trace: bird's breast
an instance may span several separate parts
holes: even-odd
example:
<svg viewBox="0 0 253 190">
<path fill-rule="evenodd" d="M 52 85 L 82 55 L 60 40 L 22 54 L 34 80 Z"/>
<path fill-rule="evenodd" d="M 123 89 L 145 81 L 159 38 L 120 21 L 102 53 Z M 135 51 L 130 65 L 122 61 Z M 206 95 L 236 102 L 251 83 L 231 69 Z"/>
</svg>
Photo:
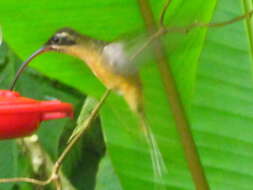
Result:
<svg viewBox="0 0 253 190">
<path fill-rule="evenodd" d="M 138 106 L 141 101 L 141 84 L 138 72 L 134 72 L 130 74 L 129 74 L 118 72 L 112 68 L 112 65 L 107 61 L 111 61 L 103 54 L 103 52 L 95 50 L 96 49 L 90 49 L 92 50 L 88 50 L 77 52 L 75 52 L 75 56 L 81 58 L 88 66 L 97 78 L 109 89 L 115 90 L 116 91 L 120 94 L 124 96 L 130 106 L 133 110 L 136 110 Z"/>
<path fill-rule="evenodd" d="M 107 88 L 115 90 L 121 93 L 121 89 L 124 88 L 132 86 L 139 86 L 139 80 L 138 73 L 135 72 L 131 74 L 126 74 L 113 69 L 113 65 L 110 64 L 108 58 L 103 53 L 98 51 L 94 49 L 95 50 L 88 50 L 80 52 L 80 54 L 76 56 L 82 59 L 88 66 L 92 71 L 96 77 L 100 79 Z"/>
</svg>

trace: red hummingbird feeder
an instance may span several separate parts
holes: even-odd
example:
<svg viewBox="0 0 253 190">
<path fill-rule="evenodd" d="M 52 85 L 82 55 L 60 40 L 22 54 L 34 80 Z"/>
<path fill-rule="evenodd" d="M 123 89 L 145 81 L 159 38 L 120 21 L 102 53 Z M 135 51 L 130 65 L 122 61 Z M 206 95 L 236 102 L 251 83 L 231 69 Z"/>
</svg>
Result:
<svg viewBox="0 0 253 190">
<path fill-rule="evenodd" d="M 46 120 L 50 120 L 68 117 L 73 117 L 73 108 L 71 104 L 62 102 L 58 100 L 46 101 L 40 101 L 25 97 L 20 96 L 18 92 L 7 90 L 0 90 L 0 140 L 7 139 L 22 137 L 28 136 L 35 132 L 38 128 L 41 122 Z"/>
</svg>

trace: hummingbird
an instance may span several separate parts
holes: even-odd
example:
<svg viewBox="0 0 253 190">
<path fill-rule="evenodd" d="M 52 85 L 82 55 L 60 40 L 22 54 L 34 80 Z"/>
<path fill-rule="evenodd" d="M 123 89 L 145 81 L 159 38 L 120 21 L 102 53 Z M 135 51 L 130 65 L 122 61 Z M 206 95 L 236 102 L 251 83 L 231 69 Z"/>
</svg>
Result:
<svg viewBox="0 0 253 190">
<path fill-rule="evenodd" d="M 13 89 L 17 80 L 27 64 L 37 56 L 45 52 L 52 51 L 58 52 L 70 55 L 78 58 L 85 62 L 94 75 L 103 83 L 106 88 L 114 91 L 123 96 L 132 111 L 137 114 L 137 115 L 140 120 L 140 125 L 143 131 L 150 149 L 150 154 L 153 166 L 154 173 L 156 177 L 160 178 L 166 169 L 163 159 L 152 131 L 146 119 L 144 111 L 142 86 L 140 77 L 138 64 L 135 64 L 134 60 L 131 59 L 125 49 L 124 43 L 119 41 L 113 42 L 107 42 L 95 39 L 89 36 L 81 34 L 78 32 L 70 28 L 62 28 L 55 33 L 42 47 L 34 53 L 21 65 L 11 86 L 11 90 Z"/>
<path fill-rule="evenodd" d="M 54 51 L 63 53 L 71 55 L 80 59 L 84 61 L 91 70 L 96 77 L 109 89 L 113 90 L 124 96 L 125 99 L 133 111 L 137 111 L 142 108 L 142 100 L 141 83 L 137 67 L 133 64 L 131 64 L 124 50 L 123 44 L 119 42 L 114 42 L 110 43 L 95 39 L 85 35 L 79 33 L 72 29 L 68 28 L 64 28 L 59 30 L 45 43 L 43 47 L 34 53 L 21 67 L 17 74 L 16 80 L 12 84 L 11 89 L 13 89 L 18 78 L 20 74 L 23 70 L 26 65 L 35 57 L 40 54 L 44 52 L 50 51 Z"/>
</svg>

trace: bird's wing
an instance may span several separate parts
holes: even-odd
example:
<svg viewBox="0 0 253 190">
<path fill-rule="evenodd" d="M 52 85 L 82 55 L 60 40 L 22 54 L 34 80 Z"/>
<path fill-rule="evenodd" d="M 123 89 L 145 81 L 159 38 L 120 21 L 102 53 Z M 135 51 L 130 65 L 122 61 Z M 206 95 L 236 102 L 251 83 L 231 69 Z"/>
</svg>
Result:
<svg viewBox="0 0 253 190">
<path fill-rule="evenodd" d="M 137 72 L 137 66 L 134 62 L 129 60 L 129 56 L 127 54 L 123 43 L 121 42 L 114 42 L 107 45 L 103 48 L 103 54 L 106 60 L 106 64 L 111 68 L 113 72 L 121 74 L 131 74 Z"/>
<path fill-rule="evenodd" d="M 152 59 L 152 44 L 151 44 L 144 49 L 142 49 L 143 44 L 148 40 L 149 36 L 145 34 L 141 34 L 139 35 L 138 35 L 133 38 L 125 40 L 112 42 L 104 46 L 103 50 L 103 54 L 107 61 L 108 66 L 115 72 L 121 74 L 128 74 L 126 75 L 137 73 L 140 67 L 141 66 L 151 61 Z M 134 55 L 141 49 L 143 50 L 135 56 Z"/>
</svg>

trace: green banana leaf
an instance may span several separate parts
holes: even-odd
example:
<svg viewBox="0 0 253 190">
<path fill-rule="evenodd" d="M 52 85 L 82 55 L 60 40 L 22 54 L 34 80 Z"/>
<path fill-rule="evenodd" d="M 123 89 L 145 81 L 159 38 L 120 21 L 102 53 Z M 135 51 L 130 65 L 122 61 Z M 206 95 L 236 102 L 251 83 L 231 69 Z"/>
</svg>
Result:
<svg viewBox="0 0 253 190">
<path fill-rule="evenodd" d="M 164 38 L 164 44 L 171 50 L 167 52 L 168 62 L 172 67 L 179 91 L 187 113 L 211 189 L 249 190 L 253 185 L 252 155 L 252 131 L 252 111 L 253 106 L 251 98 L 252 91 L 251 40 L 251 25 L 243 21 L 229 26 L 213 29 L 195 29 L 187 35 L 169 34 Z M 0 20 L 3 30 L 4 38 L 18 55 L 23 59 L 27 58 L 32 52 L 38 48 L 60 27 L 68 26 L 99 39 L 108 40 L 114 40 L 126 33 L 137 30 L 144 30 L 144 23 L 141 16 L 137 1 L 131 0 L 83 1 L 79 0 L 67 1 L 24 1 L 10 0 L 0 2 Z M 122 189 L 154 189 L 154 179 L 149 151 L 135 117 L 131 112 L 121 96 L 113 94 L 103 108 L 101 114 L 103 131 L 108 153 L 114 173 L 119 181 Z M 150 61 L 141 71 L 145 96 L 145 104 L 148 120 L 152 128 L 167 167 L 164 183 L 168 189 L 194 189 L 194 187 L 175 125 L 155 61 Z M 229 0 L 211 1 L 191 0 L 187 1 L 179 0 L 174 0 L 169 8 L 165 23 L 171 26 L 184 26 L 197 20 L 204 22 L 217 22 L 227 20 L 241 14 L 249 8 L 249 1 Z M 81 61 L 68 56 L 50 53 L 39 57 L 30 65 L 47 76 L 72 86 L 89 95 L 99 98 L 105 89 Z M 157 19 L 165 1 L 152 0 L 151 5 Z M 180 42 L 174 47 L 173 39 Z M 119 183 L 112 179 L 109 183 Z"/>
</svg>

